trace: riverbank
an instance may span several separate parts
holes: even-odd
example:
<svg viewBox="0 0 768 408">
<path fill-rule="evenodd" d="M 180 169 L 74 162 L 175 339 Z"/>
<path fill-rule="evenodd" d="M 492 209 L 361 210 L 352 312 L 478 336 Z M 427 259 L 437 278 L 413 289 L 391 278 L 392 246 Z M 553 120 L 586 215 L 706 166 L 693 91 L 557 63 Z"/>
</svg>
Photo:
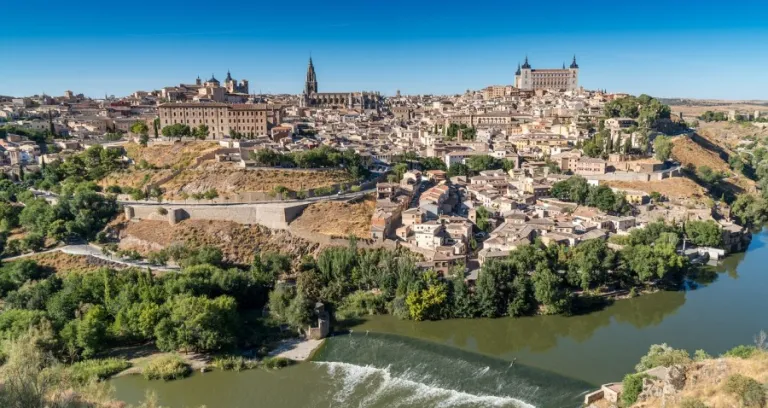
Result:
<svg viewBox="0 0 768 408">
<path fill-rule="evenodd" d="M 214 368 L 215 355 L 199 353 L 182 353 L 162 352 L 153 345 L 140 345 L 142 346 L 125 347 L 112 350 L 105 356 L 113 358 L 126 359 L 132 366 L 113 376 L 113 378 L 129 375 L 142 374 L 145 367 L 153 360 L 173 355 L 180 357 L 194 372 L 205 372 Z M 309 361 L 315 353 L 321 348 L 326 339 L 307 339 L 293 338 L 280 341 L 268 354 L 269 358 L 287 359 L 297 362 Z"/>
<path fill-rule="evenodd" d="M 281 341 L 276 348 L 269 353 L 270 357 L 286 358 L 298 362 L 310 360 L 311 358 L 319 349 L 324 343 L 326 339 L 321 339 L 317 340 L 313 339 L 303 339 L 295 338 Z"/>
</svg>

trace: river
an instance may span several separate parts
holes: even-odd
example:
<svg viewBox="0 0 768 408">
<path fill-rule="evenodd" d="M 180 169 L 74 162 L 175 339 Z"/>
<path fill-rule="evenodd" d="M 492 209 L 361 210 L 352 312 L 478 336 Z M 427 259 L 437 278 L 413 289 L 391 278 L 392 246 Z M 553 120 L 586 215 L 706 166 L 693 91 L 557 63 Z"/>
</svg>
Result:
<svg viewBox="0 0 768 408">
<path fill-rule="evenodd" d="M 431 322 L 402 321 L 390 316 L 374 316 L 355 327 L 352 334 L 329 338 L 314 360 L 277 371 L 213 372 L 174 382 L 147 382 L 137 375 L 113 379 L 117 398 L 133 403 L 140 401 L 147 390 L 155 390 L 162 404 L 172 407 L 242 408 L 253 407 L 295 408 L 300 407 L 579 407 L 584 393 L 601 383 L 620 380 L 647 351 L 651 344 L 665 342 L 677 348 L 703 349 L 712 354 L 718 354 L 736 345 L 751 343 L 754 335 L 768 326 L 764 300 L 768 285 L 768 230 L 755 234 L 747 252 L 729 257 L 678 292 L 662 292 L 616 302 L 600 311 L 578 316 L 540 316 L 521 318 L 454 320 Z"/>
</svg>

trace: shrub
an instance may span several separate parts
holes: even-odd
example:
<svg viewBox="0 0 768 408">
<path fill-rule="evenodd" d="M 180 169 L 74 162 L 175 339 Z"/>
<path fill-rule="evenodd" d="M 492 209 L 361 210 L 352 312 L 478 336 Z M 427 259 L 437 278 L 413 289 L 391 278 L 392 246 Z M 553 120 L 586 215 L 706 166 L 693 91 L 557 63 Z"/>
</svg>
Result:
<svg viewBox="0 0 768 408">
<path fill-rule="evenodd" d="M 370 315 L 381 314 L 386 313 L 386 300 L 383 295 L 379 295 L 364 291 L 357 291 L 344 298 L 341 305 L 336 311 L 335 315 L 338 320 L 342 320 Z"/>
<path fill-rule="evenodd" d="M 277 369 L 286 367 L 294 364 L 294 361 L 286 358 L 280 357 L 268 357 L 262 360 L 263 366 L 268 369 Z"/>
<path fill-rule="evenodd" d="M 653 368 L 660 366 L 668 367 L 673 365 L 690 363 L 691 359 L 689 353 L 685 350 L 674 349 L 665 343 L 660 345 L 656 344 L 651 346 L 648 353 L 642 357 L 640 361 L 635 368 L 637 372 L 641 372 Z"/>
<path fill-rule="evenodd" d="M 306 199 L 307 197 L 307 193 L 305 190 L 301 190 L 296 192 L 296 198 L 299 199 Z"/>
<path fill-rule="evenodd" d="M 122 193 L 122 189 L 120 186 L 116 185 L 111 185 L 106 188 L 106 192 L 109 193 L 116 194 L 120 194 Z"/>
<path fill-rule="evenodd" d="M 734 374 L 729 376 L 724 386 L 724 390 L 728 393 L 735 395 L 741 402 L 743 407 L 764 407 L 766 402 L 765 389 L 759 382 L 752 378 L 739 374 Z"/>
<path fill-rule="evenodd" d="M 124 359 L 110 358 L 102 359 L 86 360 L 73 364 L 71 368 L 74 378 L 81 383 L 87 383 L 93 379 L 104 380 L 132 366 L 132 364 Z"/>
<path fill-rule="evenodd" d="M 621 397 L 624 406 L 629 406 L 635 403 L 639 394 L 642 392 L 643 384 L 643 378 L 647 378 L 647 374 L 629 374 L 624 377 L 622 384 L 623 384 L 623 389 Z"/>
<path fill-rule="evenodd" d="M 361 190 L 361 186 L 357 185 L 353 186 L 350 189 L 351 192 L 360 192 Z"/>
<path fill-rule="evenodd" d="M 166 381 L 183 378 L 191 374 L 191 367 L 186 363 L 177 355 L 168 355 L 156 358 L 147 364 L 143 371 L 143 376 L 149 380 L 161 379 Z"/>
<path fill-rule="evenodd" d="M 694 356 L 694 361 L 700 362 L 706 360 L 711 359 L 711 355 L 710 355 L 705 351 L 701 349 L 695 351 Z"/>
<path fill-rule="evenodd" d="M 146 258 L 148 263 L 152 265 L 158 266 L 162 266 L 166 265 L 169 259 L 169 255 L 166 251 L 160 250 L 162 251 L 153 252 L 149 253 Z"/>
<path fill-rule="evenodd" d="M 157 213 L 164 216 L 168 214 L 168 210 L 162 207 L 160 207 L 157 209 Z"/>
<path fill-rule="evenodd" d="M 320 187 L 314 189 L 314 196 L 322 196 L 329 195 L 333 192 L 332 188 L 328 187 Z"/>
<path fill-rule="evenodd" d="M 218 197 L 219 197 L 219 195 L 216 189 L 210 189 L 203 194 L 203 196 L 205 199 L 212 200 Z"/>
<path fill-rule="evenodd" d="M 212 361 L 212 365 L 217 368 L 222 370 L 229 371 L 236 371 L 238 372 L 243 370 L 256 368 L 258 366 L 258 362 L 254 360 L 248 359 L 241 356 L 224 356 L 216 358 Z"/>
<path fill-rule="evenodd" d="M 750 346 L 740 345 L 730 350 L 723 354 L 724 357 L 732 357 L 746 359 L 751 357 L 758 349 L 754 346 Z"/>
<path fill-rule="evenodd" d="M 682 400 L 679 407 L 682 408 L 708 408 L 707 405 L 698 399 L 689 397 Z"/>
<path fill-rule="evenodd" d="M 95 239 L 97 243 L 103 243 L 101 244 L 108 242 L 108 236 L 106 232 L 102 231 L 101 231 L 96 234 Z"/>
</svg>

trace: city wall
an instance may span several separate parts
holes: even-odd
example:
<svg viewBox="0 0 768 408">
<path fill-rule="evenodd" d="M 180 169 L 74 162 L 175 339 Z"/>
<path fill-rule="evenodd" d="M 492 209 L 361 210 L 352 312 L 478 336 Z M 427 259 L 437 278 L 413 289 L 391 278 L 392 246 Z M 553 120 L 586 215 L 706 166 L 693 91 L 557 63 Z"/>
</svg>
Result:
<svg viewBox="0 0 768 408">
<path fill-rule="evenodd" d="M 242 224 L 251 225 L 259 224 L 272 229 L 288 229 L 288 224 L 300 215 L 309 203 L 296 204 L 276 203 L 264 204 L 239 205 L 225 206 L 213 206 L 200 205 L 190 206 L 168 205 L 128 205 L 124 206 L 126 218 L 130 220 L 155 220 L 166 221 L 170 224 L 174 224 L 186 219 L 202 219 L 207 220 L 230 221 Z"/>
</svg>

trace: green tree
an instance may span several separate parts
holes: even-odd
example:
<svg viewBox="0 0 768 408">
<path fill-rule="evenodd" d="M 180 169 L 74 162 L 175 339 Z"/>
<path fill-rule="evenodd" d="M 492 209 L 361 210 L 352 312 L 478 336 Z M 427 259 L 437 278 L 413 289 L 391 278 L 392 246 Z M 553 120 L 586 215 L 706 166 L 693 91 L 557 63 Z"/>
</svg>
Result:
<svg viewBox="0 0 768 408">
<path fill-rule="evenodd" d="M 131 125 L 130 130 L 132 133 L 145 136 L 148 135 L 149 129 L 148 124 L 144 121 L 136 121 Z"/>
<path fill-rule="evenodd" d="M 437 319 L 441 317 L 447 300 L 447 288 L 444 282 L 440 281 L 437 275 L 434 271 L 426 271 L 422 277 L 424 283 L 426 287 L 409 293 L 406 299 L 406 304 L 409 310 L 409 314 L 412 319 L 417 321 Z"/>
<path fill-rule="evenodd" d="M 662 161 L 666 161 L 670 159 L 673 145 L 671 140 L 668 136 L 660 135 L 654 139 L 654 150 L 656 159 Z"/>
<path fill-rule="evenodd" d="M 204 124 L 200 124 L 197 128 L 195 128 L 193 132 L 193 136 L 197 138 L 197 139 L 204 140 L 209 136 L 210 131 L 208 126 Z"/>
<path fill-rule="evenodd" d="M 693 244 L 700 246 L 720 247 L 722 243 L 722 229 L 717 223 L 711 220 L 701 221 L 691 220 L 693 221 L 687 221 L 684 225 L 684 229 L 687 236 Z"/>
<path fill-rule="evenodd" d="M 635 366 L 635 370 L 639 373 L 659 366 L 668 367 L 679 364 L 686 364 L 692 362 L 689 353 L 685 350 L 672 348 L 666 344 L 655 344 L 650 346 L 649 352 L 641 358 L 640 362 Z"/>
</svg>

